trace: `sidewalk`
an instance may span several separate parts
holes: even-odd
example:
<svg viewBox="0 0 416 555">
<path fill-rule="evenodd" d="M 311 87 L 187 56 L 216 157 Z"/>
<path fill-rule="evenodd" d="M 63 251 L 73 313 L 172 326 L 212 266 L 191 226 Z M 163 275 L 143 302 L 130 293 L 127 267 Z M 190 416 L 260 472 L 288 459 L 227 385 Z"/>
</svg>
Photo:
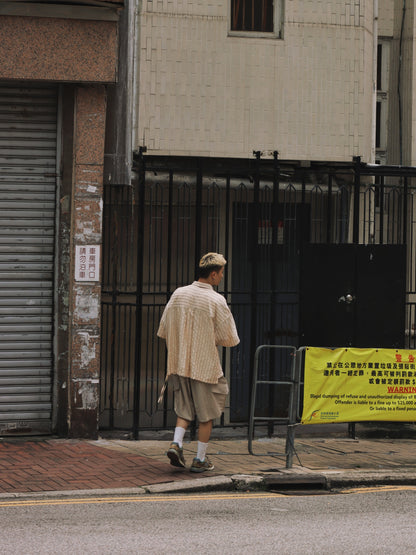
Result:
<svg viewBox="0 0 416 555">
<path fill-rule="evenodd" d="M 317 487 L 329 489 L 344 486 L 376 484 L 416 484 L 416 435 L 412 427 L 412 433 L 389 439 L 364 436 L 358 439 L 350 439 L 344 434 L 311 435 L 304 432 L 295 439 L 295 452 L 292 470 L 285 469 L 285 437 L 259 437 L 253 443 L 254 456 L 249 454 L 247 438 L 240 437 L 213 437 L 209 446 L 209 456 L 215 466 L 214 471 L 198 474 L 171 466 L 165 454 L 171 441 L 164 439 L 145 439 L 137 441 L 117 439 L 100 439 L 96 441 L 47 438 L 21 439 L 0 438 L 0 499 L 22 496 L 45 495 L 50 496 L 136 494 L 218 490 L 280 489 L 294 486 Z M 184 454 L 188 466 L 191 462 L 197 447 L 196 442 L 184 442 Z"/>
</svg>

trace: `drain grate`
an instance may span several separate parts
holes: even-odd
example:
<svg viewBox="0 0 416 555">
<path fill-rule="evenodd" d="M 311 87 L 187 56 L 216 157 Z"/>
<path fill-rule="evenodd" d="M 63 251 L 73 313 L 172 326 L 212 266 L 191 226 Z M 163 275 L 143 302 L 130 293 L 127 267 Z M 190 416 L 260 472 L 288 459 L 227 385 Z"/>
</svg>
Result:
<svg viewBox="0 0 416 555">
<path fill-rule="evenodd" d="M 294 495 L 319 495 L 331 493 L 330 492 L 325 476 L 319 475 L 299 475 L 283 474 L 279 474 L 269 475 L 264 477 L 264 484 L 267 490 L 278 493 Z"/>
</svg>

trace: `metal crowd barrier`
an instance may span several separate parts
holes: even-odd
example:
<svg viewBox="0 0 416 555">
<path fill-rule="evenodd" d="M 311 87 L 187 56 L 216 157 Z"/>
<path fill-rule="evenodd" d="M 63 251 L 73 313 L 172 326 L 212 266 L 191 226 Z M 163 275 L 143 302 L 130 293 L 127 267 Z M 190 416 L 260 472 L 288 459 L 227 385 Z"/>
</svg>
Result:
<svg viewBox="0 0 416 555">
<path fill-rule="evenodd" d="M 287 431 L 285 452 L 286 462 L 286 468 L 291 468 L 293 463 L 294 443 L 294 428 L 296 424 L 299 402 L 299 383 L 301 367 L 301 358 L 298 354 L 298 350 L 295 346 L 265 345 L 261 345 L 256 350 L 254 360 L 254 365 L 251 402 L 249 423 L 248 448 L 250 454 L 254 456 L 252 445 L 255 421 L 268 421 L 287 425 Z M 256 402 L 257 386 L 262 384 L 277 385 L 282 385 L 289 386 L 289 404 L 287 417 L 259 416 L 255 416 Z M 260 354 L 265 350 L 283 350 L 290 351 L 292 356 L 292 360 L 289 380 L 265 380 L 259 379 L 259 362 Z"/>
<path fill-rule="evenodd" d="M 293 463 L 295 431 L 296 425 L 301 421 L 302 393 L 302 388 L 304 384 L 302 377 L 302 363 L 305 351 L 308 347 L 304 346 L 297 348 L 293 346 L 267 345 L 262 345 L 257 348 L 255 353 L 249 425 L 248 448 L 250 454 L 254 456 L 253 449 L 254 425 L 256 421 L 268 421 L 287 425 L 285 452 L 286 462 L 286 468 L 292 468 Z M 288 416 L 283 418 L 271 416 L 255 416 L 257 386 L 261 384 L 280 385 L 289 386 L 289 397 Z M 292 355 L 292 362 L 289 380 L 261 380 L 258 375 L 259 371 L 259 361 L 260 355 L 263 350 L 275 350 L 273 349 L 290 351 Z M 348 434 L 350 438 L 355 438 L 355 421 L 348 423 Z"/>
</svg>

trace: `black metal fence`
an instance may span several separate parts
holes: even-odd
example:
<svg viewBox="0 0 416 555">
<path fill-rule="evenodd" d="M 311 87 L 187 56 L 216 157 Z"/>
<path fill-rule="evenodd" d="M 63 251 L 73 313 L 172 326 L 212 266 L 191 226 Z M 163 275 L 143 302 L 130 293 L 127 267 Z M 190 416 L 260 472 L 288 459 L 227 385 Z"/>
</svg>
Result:
<svg viewBox="0 0 416 555">
<path fill-rule="evenodd" d="M 258 345 L 268 344 L 301 346 L 302 333 L 300 290 L 303 246 L 307 244 L 406 244 L 407 248 L 406 320 L 403 324 L 404 347 L 415 348 L 414 330 L 416 298 L 414 258 L 416 217 L 412 177 L 416 176 L 416 169 L 364 165 L 359 159 L 343 164 L 298 164 L 279 161 L 276 153 L 267 159 L 256 153 L 252 160 L 152 157 L 140 152 L 135 157 L 136 181 L 129 187 L 107 187 L 105 192 L 102 302 L 101 405 L 101 428 L 133 430 L 137 437 L 138 430 L 164 428 L 174 423 L 171 393 L 167 394 L 162 405 L 156 403 L 165 375 L 165 345 L 156 335 L 162 311 L 171 294 L 177 287 L 193 281 L 196 263 L 205 251 L 222 252 L 228 261 L 224 279 L 219 289 L 231 307 L 241 339 L 239 347 L 222 351 L 223 367 L 230 383 L 229 403 L 219 425 L 248 423 L 253 354 Z M 287 411 L 287 392 L 281 388 L 274 393 L 262 392 L 256 405 L 262 414 L 280 416 Z M 287 363 L 276 355 L 268 359 L 261 372 L 273 379 L 284 378 L 290 371 Z"/>
</svg>

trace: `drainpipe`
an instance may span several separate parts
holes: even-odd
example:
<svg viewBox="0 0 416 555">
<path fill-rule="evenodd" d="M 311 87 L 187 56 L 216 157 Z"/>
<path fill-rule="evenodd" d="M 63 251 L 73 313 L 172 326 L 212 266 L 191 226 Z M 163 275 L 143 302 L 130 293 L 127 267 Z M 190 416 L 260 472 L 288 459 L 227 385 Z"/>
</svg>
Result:
<svg viewBox="0 0 416 555">
<path fill-rule="evenodd" d="M 376 124 L 377 102 L 377 76 L 378 32 L 378 0 L 373 0 L 373 69 L 372 73 L 373 83 L 372 114 L 372 136 L 371 163 L 375 163 L 376 155 Z"/>
<path fill-rule="evenodd" d="M 402 13 L 401 27 L 399 41 L 399 55 L 398 76 L 397 87 L 399 110 L 399 162 L 400 166 L 403 165 L 403 113 L 402 90 L 401 84 L 402 74 L 402 65 L 403 47 L 404 27 L 406 11 L 406 0 L 403 0 Z"/>
<path fill-rule="evenodd" d="M 129 106 L 131 110 L 131 126 L 129 136 L 131 151 L 134 151 L 139 143 L 138 133 L 139 123 L 139 110 L 138 106 L 139 100 L 139 85 L 140 63 L 140 49 L 138 46 L 140 39 L 140 30 L 142 2 L 139 0 L 128 0 L 127 5 L 129 12 L 129 53 L 128 53 L 130 68 L 129 74 L 131 87 L 131 94 L 129 100 Z M 143 139 L 142 146 L 145 146 L 144 137 Z"/>
<path fill-rule="evenodd" d="M 372 74 L 373 82 L 372 115 L 372 138 L 371 161 L 374 164 L 376 160 L 376 134 L 377 116 L 376 118 L 377 110 L 377 94 L 378 50 L 378 0 L 373 0 L 373 69 Z M 374 232 L 375 212 L 375 203 L 372 199 L 370 209 L 370 213 L 371 221 L 369 233 L 369 242 L 373 243 L 375 231 Z"/>
</svg>

